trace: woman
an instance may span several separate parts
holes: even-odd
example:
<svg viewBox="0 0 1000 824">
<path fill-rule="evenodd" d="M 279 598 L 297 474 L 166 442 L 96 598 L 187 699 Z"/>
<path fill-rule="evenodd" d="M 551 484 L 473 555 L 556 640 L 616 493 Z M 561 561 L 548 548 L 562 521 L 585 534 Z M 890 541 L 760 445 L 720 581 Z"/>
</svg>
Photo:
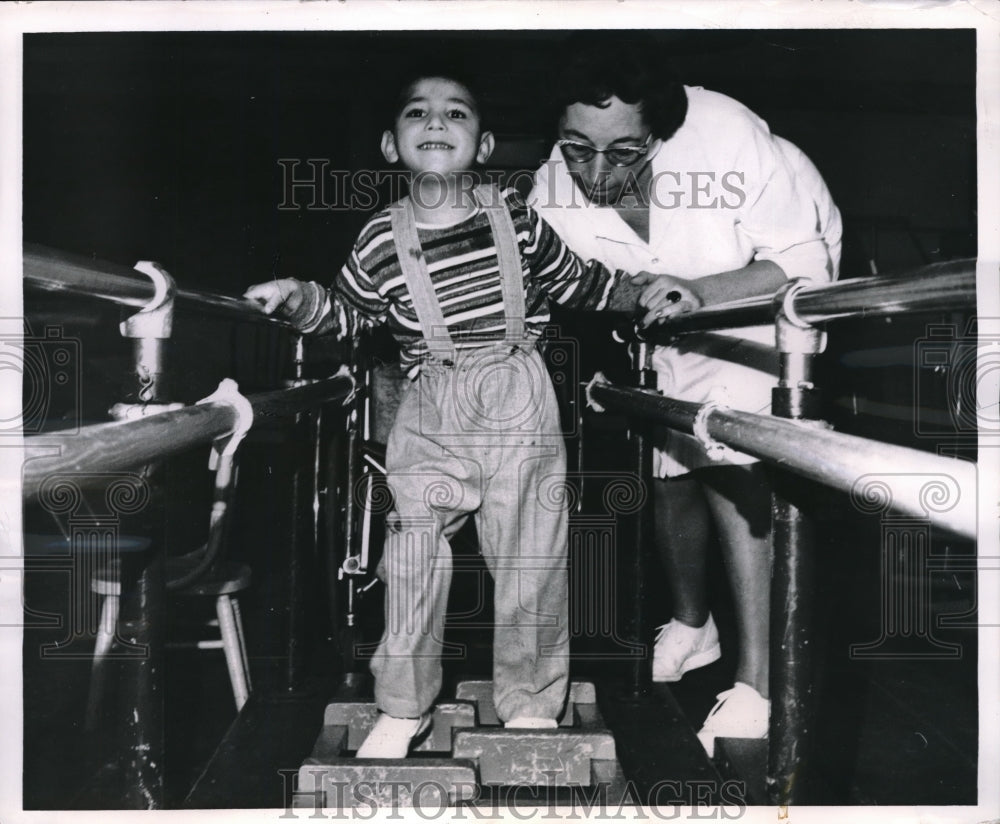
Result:
<svg viewBox="0 0 1000 824">
<path fill-rule="evenodd" d="M 840 217 L 816 169 L 792 144 L 779 144 L 761 119 L 732 98 L 697 87 L 685 87 L 665 79 L 659 65 L 629 44 L 586 42 L 564 54 L 556 86 L 560 139 L 536 175 L 530 202 L 576 253 L 614 268 L 670 274 L 657 287 L 678 293 L 663 317 L 717 303 L 773 292 L 790 278 L 831 280 L 839 262 Z M 752 457 L 723 448 L 709 450 L 694 437 L 665 431 L 654 456 L 656 536 L 672 593 L 673 619 L 661 628 L 654 648 L 653 679 L 670 682 L 721 657 L 718 634 L 705 597 L 705 551 L 711 526 L 718 535 L 736 608 L 739 647 L 735 686 L 722 694 L 698 735 L 711 757 L 716 737 L 764 738 L 768 729 L 768 636 L 770 560 L 770 490 L 763 470 Z M 657 347 L 653 356 L 660 391 L 667 396 L 700 403 L 712 401 L 745 411 L 768 412 L 778 367 L 773 326 L 683 337 L 674 345 Z"/>
</svg>

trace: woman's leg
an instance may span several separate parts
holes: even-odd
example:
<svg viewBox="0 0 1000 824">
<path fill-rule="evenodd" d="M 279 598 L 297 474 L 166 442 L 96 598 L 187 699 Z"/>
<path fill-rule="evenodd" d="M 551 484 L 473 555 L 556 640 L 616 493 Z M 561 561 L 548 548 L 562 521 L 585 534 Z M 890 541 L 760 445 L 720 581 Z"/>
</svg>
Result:
<svg viewBox="0 0 1000 824">
<path fill-rule="evenodd" d="M 654 482 L 654 513 L 656 536 L 671 595 L 672 620 L 659 628 L 653 653 L 652 677 L 655 682 L 676 682 L 687 672 L 714 662 L 721 656 L 717 630 L 708 607 L 706 579 L 707 556 L 711 531 L 708 505 L 700 484 L 696 479 L 689 475 L 675 480 L 659 480 Z"/>
<path fill-rule="evenodd" d="M 734 601 L 739 646 L 735 680 L 749 685 L 764 697 L 768 696 L 769 619 L 771 554 L 770 541 L 770 485 L 762 465 L 754 464 L 746 466 L 728 466 L 699 470 L 695 473 L 703 481 L 708 503 L 715 521 Z"/>
<path fill-rule="evenodd" d="M 655 538 L 671 596 L 671 617 L 690 627 L 699 627 L 705 624 L 709 615 L 706 580 L 706 561 L 711 533 L 710 513 L 701 484 L 689 474 L 675 479 L 662 479 L 654 481 L 654 522 Z"/>
<path fill-rule="evenodd" d="M 714 757 L 716 738 L 763 738 L 767 736 L 769 719 L 768 680 L 770 574 L 770 487 L 762 467 L 755 464 L 748 466 L 729 466 L 700 470 L 698 474 L 704 482 L 707 498 L 716 523 L 735 607 L 738 641 L 738 656 L 734 687 L 720 694 L 718 701 L 697 735 L 710 757 Z"/>
</svg>

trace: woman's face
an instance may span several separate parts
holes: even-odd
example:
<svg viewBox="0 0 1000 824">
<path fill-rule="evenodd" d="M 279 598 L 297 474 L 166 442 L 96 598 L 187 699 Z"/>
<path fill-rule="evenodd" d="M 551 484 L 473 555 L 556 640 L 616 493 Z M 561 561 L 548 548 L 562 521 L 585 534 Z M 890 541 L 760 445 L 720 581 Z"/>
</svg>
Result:
<svg viewBox="0 0 1000 824">
<path fill-rule="evenodd" d="M 629 104 L 612 95 L 605 108 L 579 103 L 575 103 L 567 107 L 559 124 L 560 138 L 586 144 L 597 149 L 619 146 L 642 146 L 649 136 L 650 130 L 644 119 L 639 104 Z M 604 154 L 598 153 L 585 162 L 573 162 L 564 154 L 570 174 L 590 202 L 600 205 L 615 204 L 629 178 L 636 178 L 649 163 L 657 147 L 652 145 L 648 153 L 630 166 L 617 167 L 608 162 Z"/>
</svg>

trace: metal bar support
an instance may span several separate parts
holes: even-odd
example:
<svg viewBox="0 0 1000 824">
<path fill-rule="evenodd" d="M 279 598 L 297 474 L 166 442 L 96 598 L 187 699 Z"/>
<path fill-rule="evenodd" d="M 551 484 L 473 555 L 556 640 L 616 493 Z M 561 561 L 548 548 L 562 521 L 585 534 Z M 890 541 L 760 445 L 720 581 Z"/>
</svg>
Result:
<svg viewBox="0 0 1000 824">
<path fill-rule="evenodd" d="M 790 494 L 794 484 L 787 473 L 776 472 L 772 492 L 772 566 L 770 606 L 769 689 L 771 707 L 767 769 L 765 783 L 769 802 L 779 805 L 803 802 L 809 765 L 809 750 L 813 713 L 813 672 L 810 642 L 814 628 L 815 576 L 816 562 L 812 523 L 793 501 Z M 816 419 L 812 376 L 813 359 L 821 348 L 821 332 L 802 323 L 788 310 L 801 283 L 791 282 L 777 294 L 776 342 L 780 358 L 780 379 L 772 394 L 772 415 L 795 420 Z"/>
<path fill-rule="evenodd" d="M 309 578 L 308 559 L 315 557 L 316 524 L 314 508 L 316 481 L 313 445 L 318 437 L 318 421 L 316 412 L 304 412 L 297 415 L 292 432 L 294 462 L 291 491 L 291 526 L 289 540 L 290 550 L 288 576 L 289 603 L 287 644 L 286 649 L 285 688 L 289 693 L 302 690 L 305 668 L 308 618 L 307 605 L 307 582 Z"/>
<path fill-rule="evenodd" d="M 647 425 L 634 419 L 629 426 L 629 440 L 636 479 L 647 491 L 644 504 L 635 512 L 633 523 L 633 554 L 627 579 L 627 591 L 631 597 L 631 608 L 626 624 L 626 638 L 639 647 L 644 646 L 647 636 L 646 599 L 649 546 L 652 535 L 651 518 L 652 494 L 648 487 L 652 477 L 652 444 Z M 640 337 L 629 345 L 633 379 L 638 387 L 655 392 L 657 377 L 651 361 L 653 347 Z M 627 688 L 630 697 L 637 700 L 649 692 L 651 681 L 651 667 L 647 656 L 634 658 L 630 670 Z"/>
<path fill-rule="evenodd" d="M 649 548 L 652 533 L 650 523 L 651 502 L 652 496 L 648 488 L 652 473 L 652 451 L 651 440 L 639 422 L 633 421 L 629 431 L 629 437 L 637 480 L 646 490 L 646 500 L 634 515 L 633 532 L 634 553 L 632 557 L 627 591 L 631 596 L 631 606 L 626 624 L 625 638 L 638 646 L 644 645 L 648 636 L 646 610 L 647 575 Z M 629 672 L 628 690 L 632 699 L 638 699 L 649 692 L 651 681 L 651 666 L 648 656 L 634 658 Z"/>
<path fill-rule="evenodd" d="M 147 655 L 125 661 L 128 675 L 122 679 L 122 699 L 115 708 L 116 729 L 123 731 L 122 748 L 119 753 L 124 795 L 129 808 L 162 809 L 165 804 L 164 672 L 165 662 L 165 623 L 166 609 L 164 496 L 161 489 L 155 496 L 148 531 L 155 536 L 149 551 L 122 558 L 119 582 L 121 596 L 119 618 L 120 635 L 131 645 L 146 648 Z M 120 324 L 121 335 L 133 339 L 133 369 L 124 393 L 127 403 L 116 406 L 116 414 L 126 417 L 135 405 L 164 404 L 168 394 L 164 354 L 172 329 L 175 287 L 173 279 L 160 267 L 150 262 L 141 262 L 134 267 L 152 280 L 155 292 L 148 303 Z M 142 474 L 147 478 L 161 470 L 162 459 L 144 466 Z"/>
</svg>

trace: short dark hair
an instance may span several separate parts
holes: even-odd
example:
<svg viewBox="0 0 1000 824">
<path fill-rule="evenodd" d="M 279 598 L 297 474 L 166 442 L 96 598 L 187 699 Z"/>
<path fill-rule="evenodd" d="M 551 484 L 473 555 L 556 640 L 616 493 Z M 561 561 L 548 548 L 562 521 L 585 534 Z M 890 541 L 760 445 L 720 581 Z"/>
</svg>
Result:
<svg viewBox="0 0 1000 824">
<path fill-rule="evenodd" d="M 688 101 L 683 85 L 677 81 L 662 60 L 654 59 L 652 45 L 643 38 L 618 38 L 602 33 L 587 33 L 571 37 L 560 50 L 560 61 L 550 98 L 558 120 L 568 106 L 578 103 L 605 108 L 613 95 L 631 106 L 638 103 L 654 137 L 664 140 L 669 139 L 683 123 L 687 113 Z"/>
<path fill-rule="evenodd" d="M 409 73 L 398 87 L 398 91 L 392 102 L 388 118 L 391 128 L 408 100 L 415 85 L 421 81 L 432 78 L 438 78 L 448 80 L 463 86 L 469 93 L 471 97 L 471 102 L 480 120 L 481 128 L 486 129 L 482 126 L 483 118 L 482 105 L 475 85 L 470 79 L 446 66 L 442 67 L 432 67 Z"/>
</svg>

